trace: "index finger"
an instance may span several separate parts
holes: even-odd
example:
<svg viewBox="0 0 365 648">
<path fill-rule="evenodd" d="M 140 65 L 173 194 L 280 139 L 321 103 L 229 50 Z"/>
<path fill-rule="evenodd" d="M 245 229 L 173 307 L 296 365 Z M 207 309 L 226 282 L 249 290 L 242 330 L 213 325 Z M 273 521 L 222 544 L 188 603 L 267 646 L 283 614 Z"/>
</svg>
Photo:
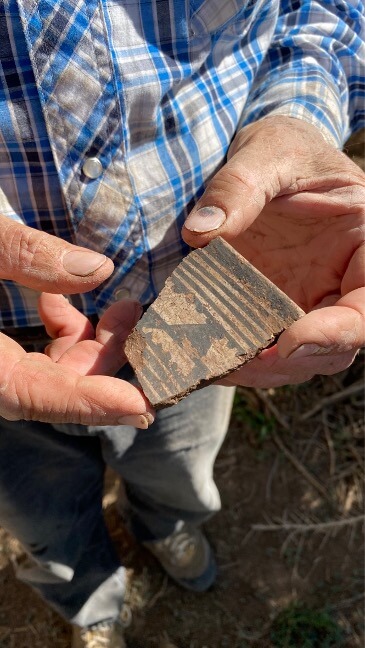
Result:
<svg viewBox="0 0 365 648">
<path fill-rule="evenodd" d="M 141 315 L 142 307 L 138 302 L 129 299 L 114 303 L 110 306 L 102 317 L 96 328 L 95 339 L 85 339 L 67 348 L 59 358 L 58 363 L 85 375 L 93 375 L 97 374 L 108 375 L 114 375 L 127 361 L 124 351 L 124 342 Z"/>
<path fill-rule="evenodd" d="M 0 244 L 1 248 L 0 263 L 0 278 L 14 281 L 39 291 L 68 294 L 74 294 L 91 290 L 108 278 L 113 271 L 113 262 L 103 254 L 74 245 L 57 237 L 24 225 L 0 214 Z"/>
</svg>

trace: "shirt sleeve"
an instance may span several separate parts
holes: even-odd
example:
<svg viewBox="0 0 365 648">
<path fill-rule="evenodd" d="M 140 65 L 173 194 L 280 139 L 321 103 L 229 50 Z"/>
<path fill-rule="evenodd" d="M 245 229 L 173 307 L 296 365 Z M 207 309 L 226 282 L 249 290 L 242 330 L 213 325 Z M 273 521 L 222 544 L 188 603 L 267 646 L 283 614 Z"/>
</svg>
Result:
<svg viewBox="0 0 365 648">
<path fill-rule="evenodd" d="M 365 8 L 362 0 L 282 0 L 276 28 L 269 48 L 250 93 L 241 121 L 241 127 L 267 115 L 279 114 L 302 119 L 318 127 L 327 141 L 341 148 L 349 135 L 365 125 Z"/>
</svg>

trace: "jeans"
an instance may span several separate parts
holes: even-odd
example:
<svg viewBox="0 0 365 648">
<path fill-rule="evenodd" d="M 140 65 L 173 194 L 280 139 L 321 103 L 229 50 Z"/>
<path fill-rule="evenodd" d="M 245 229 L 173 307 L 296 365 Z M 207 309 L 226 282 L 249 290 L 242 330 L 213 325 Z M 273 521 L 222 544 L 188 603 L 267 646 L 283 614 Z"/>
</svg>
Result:
<svg viewBox="0 0 365 648">
<path fill-rule="evenodd" d="M 33 422 L 10 422 L 0 418 L 0 524 L 21 541 L 30 558 L 19 571 L 18 577 L 29 584 L 67 620 L 82 627 L 118 617 L 122 605 L 126 586 L 126 574 L 108 535 L 102 512 L 102 500 L 105 465 L 109 465 L 123 478 L 130 506 L 132 527 L 138 541 L 164 538 L 171 534 L 183 520 L 199 526 L 220 508 L 220 498 L 212 477 L 214 461 L 228 428 L 234 389 L 220 386 L 211 386 L 193 393 L 175 406 L 158 412 L 154 423 L 147 431 L 125 426 L 103 427 L 64 426 Z"/>
</svg>

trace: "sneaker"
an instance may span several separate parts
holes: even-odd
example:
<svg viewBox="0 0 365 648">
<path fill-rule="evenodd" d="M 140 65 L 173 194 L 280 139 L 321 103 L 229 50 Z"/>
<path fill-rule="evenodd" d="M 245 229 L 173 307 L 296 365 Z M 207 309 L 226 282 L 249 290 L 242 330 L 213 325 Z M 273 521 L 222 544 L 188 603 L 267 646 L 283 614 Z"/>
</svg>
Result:
<svg viewBox="0 0 365 648">
<path fill-rule="evenodd" d="M 183 522 L 174 533 L 162 540 L 144 542 L 143 545 L 154 555 L 171 578 L 184 588 L 198 592 L 203 592 L 210 588 L 216 579 L 217 568 L 212 550 L 206 538 L 199 529 Z"/>
<path fill-rule="evenodd" d="M 124 638 L 123 627 L 121 623 L 117 621 L 113 622 L 102 622 L 88 628 L 73 627 L 72 648 L 127 648 Z"/>
</svg>

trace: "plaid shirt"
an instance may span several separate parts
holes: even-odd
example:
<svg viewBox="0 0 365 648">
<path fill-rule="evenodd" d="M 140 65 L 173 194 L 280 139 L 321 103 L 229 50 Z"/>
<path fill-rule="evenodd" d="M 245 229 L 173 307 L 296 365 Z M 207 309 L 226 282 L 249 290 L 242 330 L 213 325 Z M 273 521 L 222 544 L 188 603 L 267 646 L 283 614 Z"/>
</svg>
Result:
<svg viewBox="0 0 365 648">
<path fill-rule="evenodd" d="M 224 162 L 226 152 L 237 128 L 269 113 L 294 116 L 315 124 L 329 141 L 340 147 L 350 132 L 364 126 L 364 5 L 359 0 L 158 0 L 0 0 L 0 212 L 25 224 L 109 255 L 116 265 L 113 275 L 100 288 L 86 295 L 73 297 L 73 303 L 87 314 L 99 313 L 112 301 L 128 294 L 146 304 L 152 301 L 177 263 L 187 251 L 179 233 L 185 218 L 208 180 Z M 4 280 L 0 284 L 1 326 L 39 325 L 35 292 Z M 92 167 L 97 159 L 96 178 L 86 172 L 91 159 Z"/>
</svg>

